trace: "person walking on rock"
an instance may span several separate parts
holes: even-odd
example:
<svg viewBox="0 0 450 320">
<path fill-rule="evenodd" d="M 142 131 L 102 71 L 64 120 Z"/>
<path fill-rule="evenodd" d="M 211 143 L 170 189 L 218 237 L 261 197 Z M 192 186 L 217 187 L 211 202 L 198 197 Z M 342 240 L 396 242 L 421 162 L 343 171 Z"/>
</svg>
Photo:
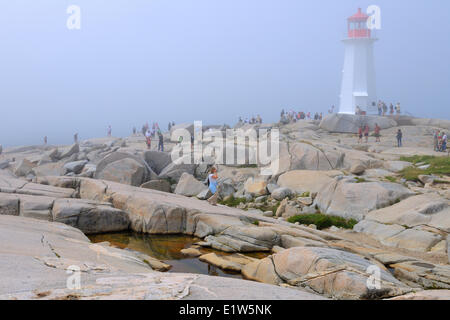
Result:
<svg viewBox="0 0 450 320">
<path fill-rule="evenodd" d="M 218 179 L 217 169 L 214 167 L 212 167 L 208 176 L 208 185 L 210 192 L 213 194 L 207 201 L 211 204 L 216 206 L 219 199 L 219 188 L 217 179 Z"/>
<path fill-rule="evenodd" d="M 358 130 L 358 134 L 359 140 L 358 138 L 358 143 L 362 143 L 363 129 L 361 124 Z"/>
<path fill-rule="evenodd" d="M 374 131 L 376 139 L 375 142 L 380 142 L 380 131 L 381 129 L 377 123 L 376 122 Z"/>
<path fill-rule="evenodd" d="M 397 139 L 397 144 L 399 148 L 402 147 L 402 133 L 401 129 L 398 129 L 396 137 Z"/>
</svg>

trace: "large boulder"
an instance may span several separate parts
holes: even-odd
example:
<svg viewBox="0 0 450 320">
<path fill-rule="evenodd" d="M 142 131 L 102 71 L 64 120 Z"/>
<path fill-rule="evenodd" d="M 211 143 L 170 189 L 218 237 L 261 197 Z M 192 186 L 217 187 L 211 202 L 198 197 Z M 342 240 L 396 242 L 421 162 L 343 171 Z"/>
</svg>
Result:
<svg viewBox="0 0 450 320">
<path fill-rule="evenodd" d="M 143 183 L 151 179 L 156 178 L 156 175 L 150 168 L 144 160 L 134 155 L 124 152 L 113 152 L 102 159 L 97 165 L 94 177 L 98 179 L 102 179 L 129 184 L 135 186 L 139 186 Z"/>
<path fill-rule="evenodd" d="M 291 165 L 290 170 L 331 170 L 343 167 L 344 161 L 345 153 L 336 150 L 324 145 L 318 146 L 314 145 L 311 143 L 300 142 L 289 145 L 289 149 Z"/>
<path fill-rule="evenodd" d="M 233 183 L 231 179 L 225 178 L 227 179 L 219 179 L 218 183 L 219 187 L 219 193 L 220 197 L 225 198 L 234 194 L 235 193 L 235 189 L 233 185 Z"/>
<path fill-rule="evenodd" d="M 89 161 L 85 160 L 79 160 L 81 161 L 77 161 L 69 162 L 67 163 L 63 166 L 67 173 L 68 172 L 72 172 L 76 174 L 78 174 L 82 171 L 84 167 L 87 163 Z"/>
<path fill-rule="evenodd" d="M 20 160 L 15 169 L 14 172 L 15 175 L 20 177 L 21 176 L 25 176 L 29 174 L 35 166 L 33 163 L 26 159 L 21 159 L 23 160 Z"/>
<path fill-rule="evenodd" d="M 148 151 L 144 152 L 144 159 L 150 167 L 156 174 L 160 174 L 163 169 L 171 163 L 171 157 L 169 153 L 162 152 L 151 150 L 152 151 Z"/>
<path fill-rule="evenodd" d="M 100 171 L 96 170 L 95 176 L 97 179 L 101 179 L 127 184 L 134 186 L 139 186 L 145 181 L 146 173 L 146 168 L 139 163 L 135 160 L 130 158 L 125 158 L 120 160 L 115 161 L 107 165 Z"/>
<path fill-rule="evenodd" d="M 369 125 L 370 130 L 374 130 L 376 122 L 383 130 L 397 126 L 396 121 L 390 118 L 386 117 L 374 116 L 370 116 L 343 114 L 331 114 L 324 117 L 320 124 L 320 128 L 327 131 L 335 133 L 358 133 L 359 126 Z"/>
<path fill-rule="evenodd" d="M 354 179 L 346 178 L 341 179 L 337 178 L 318 192 L 315 202 L 322 213 L 330 215 L 340 216 L 346 218 L 352 218 L 360 221 L 371 211 L 392 205 L 410 196 L 415 194 L 405 187 L 399 184 L 387 182 L 369 182 L 357 183 Z"/>
<path fill-rule="evenodd" d="M 79 145 L 76 143 L 72 145 L 68 147 L 67 147 L 60 151 L 59 158 L 60 159 L 68 158 L 69 157 L 79 152 Z"/>
<path fill-rule="evenodd" d="M 245 265 L 242 271 L 245 277 L 253 280 L 275 284 L 287 283 L 292 286 L 305 287 L 329 297 L 340 299 L 375 299 L 391 297 L 412 291 L 391 275 L 384 267 L 355 254 L 339 250 L 320 247 L 294 247 L 280 252 L 270 257 Z M 372 269 L 376 269 L 380 276 L 380 288 L 367 286 L 373 273 Z"/>
<path fill-rule="evenodd" d="M 110 204 L 101 203 L 97 203 L 93 201 L 77 199 L 59 199 L 55 201 L 52 210 L 52 215 L 53 221 L 65 223 L 66 224 L 79 229 L 86 234 L 111 232 L 127 230 L 130 222 L 127 213 L 121 210 L 113 208 Z"/>
<path fill-rule="evenodd" d="M 50 176 L 57 176 L 62 175 L 65 173 L 64 164 L 63 162 L 54 162 L 52 163 L 46 163 L 42 165 L 39 165 L 33 168 L 32 171 L 33 172 L 35 176 L 39 177 Z"/>
<path fill-rule="evenodd" d="M 195 179 L 195 177 L 190 174 L 184 172 L 181 176 L 179 181 L 175 189 L 174 193 L 181 195 L 188 196 L 192 197 L 197 195 L 205 189 L 207 189 L 207 186 L 206 186 L 201 182 Z"/>
<path fill-rule="evenodd" d="M 343 174 L 339 171 L 322 171 L 300 170 L 295 170 L 293 171 L 289 171 L 281 175 L 278 179 L 277 184 L 281 187 L 288 188 L 300 194 L 304 192 L 309 192 L 313 193 L 318 192 L 326 186 L 334 181 L 332 178 Z"/>
<path fill-rule="evenodd" d="M 286 198 L 287 197 L 291 196 L 292 192 L 289 188 L 282 187 L 274 190 L 271 194 L 272 198 L 273 198 L 280 201 Z"/>
<path fill-rule="evenodd" d="M 252 194 L 256 196 L 260 196 L 268 194 L 267 189 L 267 179 L 263 178 L 264 177 L 259 177 L 255 178 L 251 177 L 249 178 L 248 178 L 244 185 L 245 192 L 249 194 Z"/>
<path fill-rule="evenodd" d="M 180 178 L 183 173 L 187 173 L 193 175 L 197 166 L 196 164 L 184 163 L 183 164 L 182 158 L 180 161 L 172 162 L 163 169 L 160 173 L 158 177 L 161 179 L 170 179 L 176 182 L 178 182 Z"/>
</svg>

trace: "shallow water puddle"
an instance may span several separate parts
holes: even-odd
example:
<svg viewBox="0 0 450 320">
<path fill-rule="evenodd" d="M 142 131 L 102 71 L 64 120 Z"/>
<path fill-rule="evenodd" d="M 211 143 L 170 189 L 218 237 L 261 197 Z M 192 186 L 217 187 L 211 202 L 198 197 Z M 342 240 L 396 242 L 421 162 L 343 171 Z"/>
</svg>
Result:
<svg viewBox="0 0 450 320">
<path fill-rule="evenodd" d="M 187 257 L 180 252 L 183 248 L 188 248 L 195 243 L 202 239 L 186 235 L 154 235 L 140 234 L 132 232 L 120 233 L 113 233 L 87 236 L 93 243 L 97 243 L 107 241 L 113 246 L 123 249 L 127 249 L 137 251 L 146 254 L 173 266 L 168 272 L 188 273 L 203 274 L 215 276 L 242 278 L 241 274 L 222 270 L 205 262 L 200 261 L 197 257 Z M 207 248 L 199 248 L 202 253 L 207 253 L 214 252 L 221 255 L 227 255 L 227 253 Z M 252 253 L 246 255 L 260 259 L 266 257 L 269 253 Z"/>
</svg>

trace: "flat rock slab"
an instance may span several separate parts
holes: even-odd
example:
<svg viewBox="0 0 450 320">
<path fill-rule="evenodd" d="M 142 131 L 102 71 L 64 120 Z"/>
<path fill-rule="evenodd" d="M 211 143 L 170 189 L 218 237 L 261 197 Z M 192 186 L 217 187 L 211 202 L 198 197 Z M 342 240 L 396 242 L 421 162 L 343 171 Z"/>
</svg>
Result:
<svg viewBox="0 0 450 320">
<path fill-rule="evenodd" d="M 129 272 L 139 273 L 153 272 L 149 265 L 129 251 L 93 244 L 89 240 L 81 231 L 64 224 L 14 216 L 1 215 L 0 220 L 0 240 L 2 244 L 0 248 L 0 294 L 8 294 L 16 292 L 51 289 L 56 288 L 66 288 L 67 272 L 67 266 L 76 265 L 83 271 L 81 278 L 82 283 L 88 283 L 95 280 L 98 274 L 125 274 Z"/>
<path fill-rule="evenodd" d="M 324 187 L 333 182 L 333 177 L 337 176 L 342 175 L 342 172 L 334 170 L 330 171 L 298 170 L 289 171 L 281 175 L 278 179 L 277 184 L 281 187 L 289 188 L 289 189 L 298 193 L 309 192 L 311 193 L 318 192 L 324 188 Z"/>
<path fill-rule="evenodd" d="M 413 196 L 389 207 L 370 212 L 366 217 L 367 220 L 371 220 L 379 223 L 404 225 L 411 228 L 416 226 L 425 225 L 439 229 L 445 232 L 450 232 L 450 210 L 449 201 L 436 194 L 423 194 L 421 195 Z"/>
</svg>

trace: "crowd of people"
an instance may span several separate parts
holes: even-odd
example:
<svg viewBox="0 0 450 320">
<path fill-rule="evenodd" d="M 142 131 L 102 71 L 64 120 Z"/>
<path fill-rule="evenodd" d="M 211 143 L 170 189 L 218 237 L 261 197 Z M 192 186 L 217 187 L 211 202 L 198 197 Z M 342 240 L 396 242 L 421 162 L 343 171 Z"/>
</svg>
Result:
<svg viewBox="0 0 450 320">
<path fill-rule="evenodd" d="M 379 116 L 384 116 L 389 114 L 390 115 L 394 115 L 394 113 L 398 115 L 401 114 L 401 109 L 399 101 L 395 106 L 391 103 L 390 104 L 389 108 L 386 103 L 380 100 L 379 100 L 377 105 L 378 113 Z"/>
<path fill-rule="evenodd" d="M 239 117 L 238 124 L 262 124 L 262 119 L 260 115 L 258 114 L 255 118 L 253 115 L 250 119 L 246 117 L 243 121 L 242 117 Z"/>
<path fill-rule="evenodd" d="M 305 112 L 301 111 L 297 112 L 293 110 L 286 112 L 283 108 L 280 115 L 280 122 L 283 123 L 292 123 L 301 120 L 322 120 L 324 114 L 320 113 L 315 112 L 313 116 L 310 112 Z"/>
<path fill-rule="evenodd" d="M 445 132 L 438 130 L 436 130 L 433 136 L 434 140 L 434 151 L 441 152 L 446 152 L 447 150 L 447 136 Z"/>
<path fill-rule="evenodd" d="M 146 144 L 148 149 L 151 149 L 151 145 L 152 139 L 158 137 L 158 151 L 164 151 L 164 144 L 162 132 L 157 122 L 154 122 L 151 128 L 148 122 L 147 122 L 142 126 L 141 131 L 142 135 L 145 137 Z M 137 133 L 136 127 L 133 127 L 133 135 L 136 135 Z"/>
<path fill-rule="evenodd" d="M 358 143 L 362 143 L 363 142 L 363 138 L 365 139 L 365 143 L 368 143 L 369 133 L 370 133 L 370 129 L 368 124 L 364 124 L 366 125 L 360 125 L 359 127 L 357 137 L 358 135 Z M 374 132 L 375 142 L 377 143 L 381 142 L 381 127 L 377 124 L 379 123 L 375 123 Z M 401 130 L 402 129 L 398 129 L 396 134 L 397 146 L 398 147 L 402 147 L 402 144 L 403 134 Z"/>
</svg>

